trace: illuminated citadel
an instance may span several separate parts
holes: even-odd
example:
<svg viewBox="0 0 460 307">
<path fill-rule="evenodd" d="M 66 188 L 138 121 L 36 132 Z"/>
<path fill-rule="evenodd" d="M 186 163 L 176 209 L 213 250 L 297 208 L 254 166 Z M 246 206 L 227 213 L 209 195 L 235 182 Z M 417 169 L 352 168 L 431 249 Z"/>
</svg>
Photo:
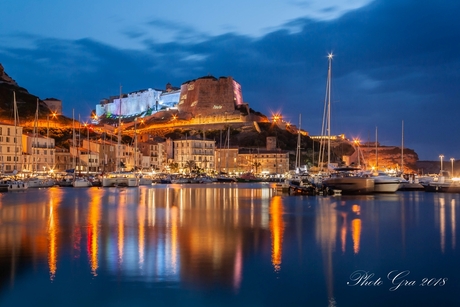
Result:
<svg viewBox="0 0 460 307">
<path fill-rule="evenodd" d="M 165 90 L 151 89 L 143 90 L 122 95 L 121 102 L 119 96 L 115 96 L 102 100 L 96 107 L 96 114 L 98 118 L 110 118 L 114 119 L 121 115 L 123 117 L 147 117 L 161 111 L 173 111 L 185 117 L 192 118 L 203 116 L 220 116 L 225 115 L 231 117 L 242 113 L 249 114 L 249 108 L 248 104 L 243 102 L 242 92 L 240 84 L 231 77 L 224 77 L 216 78 L 212 76 L 206 76 L 194 80 L 188 81 L 183 83 L 180 88 L 174 88 L 168 83 Z"/>
</svg>

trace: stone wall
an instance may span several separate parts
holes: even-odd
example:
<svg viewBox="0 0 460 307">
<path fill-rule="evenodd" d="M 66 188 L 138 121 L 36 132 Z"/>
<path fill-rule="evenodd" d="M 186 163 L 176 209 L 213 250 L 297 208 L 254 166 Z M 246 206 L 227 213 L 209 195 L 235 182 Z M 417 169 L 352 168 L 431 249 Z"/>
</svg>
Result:
<svg viewBox="0 0 460 307">
<path fill-rule="evenodd" d="M 241 90 L 238 84 L 230 77 L 222 77 L 218 79 L 211 76 L 209 76 L 186 82 L 187 83 L 182 84 L 179 104 L 178 109 L 180 113 L 187 113 L 192 114 L 193 117 L 206 116 L 223 115 L 227 114 L 229 115 L 234 113 L 236 108 L 236 102 L 242 100 Z"/>
</svg>

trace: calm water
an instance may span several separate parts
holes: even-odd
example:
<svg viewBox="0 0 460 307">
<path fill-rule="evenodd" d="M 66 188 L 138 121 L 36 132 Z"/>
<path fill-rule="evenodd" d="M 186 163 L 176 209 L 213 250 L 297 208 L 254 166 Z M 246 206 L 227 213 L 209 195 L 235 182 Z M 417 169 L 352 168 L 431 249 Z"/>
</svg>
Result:
<svg viewBox="0 0 460 307">
<path fill-rule="evenodd" d="M 212 184 L 208 185 L 161 185 L 127 189 L 107 188 L 74 189 L 70 188 L 31 189 L 23 193 L 0 193 L 0 306 L 188 306 L 460 306 L 459 213 L 460 195 L 417 192 L 400 192 L 390 195 L 350 196 L 332 197 L 290 196 L 277 193 L 269 184 Z"/>
</svg>

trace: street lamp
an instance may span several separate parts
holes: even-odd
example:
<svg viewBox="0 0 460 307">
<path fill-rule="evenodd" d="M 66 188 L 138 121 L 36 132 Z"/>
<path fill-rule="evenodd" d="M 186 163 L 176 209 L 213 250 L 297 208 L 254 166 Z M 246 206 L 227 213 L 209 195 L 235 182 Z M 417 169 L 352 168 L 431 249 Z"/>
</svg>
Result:
<svg viewBox="0 0 460 307">
<path fill-rule="evenodd" d="M 440 162 L 440 170 L 442 173 L 443 167 L 443 160 L 444 156 L 442 153 L 440 156 L 439 154 Z"/>
<path fill-rule="evenodd" d="M 454 158 L 450 158 L 452 170 L 451 177 L 453 177 L 454 169 L 454 161 L 455 159 Z"/>
</svg>

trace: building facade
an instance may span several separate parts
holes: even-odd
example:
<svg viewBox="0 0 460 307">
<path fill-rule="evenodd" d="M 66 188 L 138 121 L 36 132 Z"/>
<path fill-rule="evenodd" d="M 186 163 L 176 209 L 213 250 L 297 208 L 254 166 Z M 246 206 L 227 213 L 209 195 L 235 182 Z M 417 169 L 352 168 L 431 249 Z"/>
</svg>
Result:
<svg viewBox="0 0 460 307">
<path fill-rule="evenodd" d="M 22 154 L 23 150 L 22 141 L 22 127 L 16 127 L 12 125 L 0 123 L 0 173 L 9 173 L 15 171 L 21 171 L 23 168 L 23 163 Z"/>
</svg>

